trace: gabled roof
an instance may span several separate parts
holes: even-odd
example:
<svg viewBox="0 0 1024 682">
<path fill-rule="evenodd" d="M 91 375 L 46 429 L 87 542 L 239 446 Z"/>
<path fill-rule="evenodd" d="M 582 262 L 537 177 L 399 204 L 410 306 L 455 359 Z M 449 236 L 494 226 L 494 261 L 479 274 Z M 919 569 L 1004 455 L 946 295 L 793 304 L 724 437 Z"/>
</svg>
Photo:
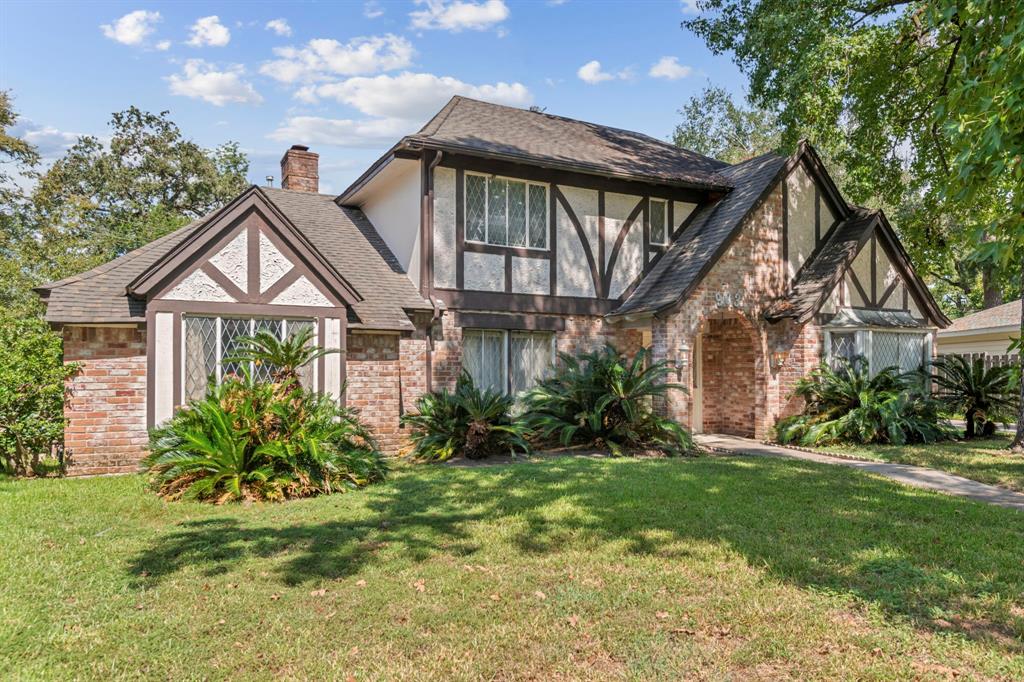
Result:
<svg viewBox="0 0 1024 682">
<path fill-rule="evenodd" d="M 861 207 L 853 207 L 850 215 L 833 229 L 827 239 L 808 260 L 797 274 L 796 280 L 788 296 L 775 303 L 765 314 L 766 319 L 773 320 L 792 318 L 802 322 L 806 321 L 819 311 L 828 296 L 838 284 L 868 239 L 876 232 L 888 248 L 904 282 L 923 310 L 937 326 L 944 327 L 950 323 L 937 304 L 923 281 L 918 277 L 884 213 L 880 210 L 871 210 Z"/>
<path fill-rule="evenodd" d="M 341 274 L 359 297 L 351 306 L 363 328 L 405 330 L 413 327 L 404 310 L 432 310 L 431 304 L 422 298 L 382 239 L 360 210 L 337 207 L 332 196 L 289 190 L 252 187 L 246 194 L 254 192 L 271 204 L 309 244 L 331 269 Z M 47 302 L 47 320 L 54 323 L 94 323 L 143 322 L 145 315 L 145 301 L 128 294 L 128 286 L 161 266 L 161 262 L 184 249 L 187 242 L 198 239 L 203 226 L 219 214 L 215 212 L 198 221 L 110 262 L 76 276 L 41 286 L 37 289 Z"/>
<path fill-rule="evenodd" d="M 418 132 L 404 138 L 337 198 L 342 205 L 385 165 L 402 152 L 434 149 L 558 169 L 653 183 L 717 191 L 726 190 L 732 185 L 718 173 L 728 168 L 728 164 L 639 133 L 534 111 L 456 96 Z"/>
<path fill-rule="evenodd" d="M 943 334 L 993 331 L 1011 327 L 1019 330 L 1022 315 L 1020 299 L 961 317 L 956 320 L 943 332 Z"/>
<path fill-rule="evenodd" d="M 691 223 L 671 245 L 668 250 L 627 299 L 609 316 L 614 317 L 660 313 L 685 300 L 707 272 L 722 255 L 740 229 L 745 218 L 761 203 L 789 165 L 786 158 L 773 153 L 768 153 L 726 168 L 720 172 L 721 176 L 734 185 L 734 189 L 717 202 L 701 207 Z"/>
</svg>

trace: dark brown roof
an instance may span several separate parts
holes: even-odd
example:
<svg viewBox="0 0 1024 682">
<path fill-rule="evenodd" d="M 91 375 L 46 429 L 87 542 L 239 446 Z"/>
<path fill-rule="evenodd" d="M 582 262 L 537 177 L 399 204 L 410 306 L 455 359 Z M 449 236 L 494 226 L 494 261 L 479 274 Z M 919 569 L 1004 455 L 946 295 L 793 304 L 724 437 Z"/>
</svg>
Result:
<svg viewBox="0 0 1024 682">
<path fill-rule="evenodd" d="M 719 174 L 733 185 L 734 189 L 717 202 L 697 209 L 698 214 L 634 291 L 611 316 L 657 313 L 685 299 L 707 271 L 721 255 L 741 226 L 743 219 L 757 206 L 781 175 L 787 159 L 772 152 L 723 169 Z"/>
<path fill-rule="evenodd" d="M 952 322 L 951 326 L 944 330 L 947 333 L 974 331 L 983 331 L 987 329 L 1011 326 L 1019 327 L 1022 315 L 1021 306 L 1020 299 L 964 316 Z"/>
<path fill-rule="evenodd" d="M 363 327 L 375 329 L 411 330 L 412 325 L 404 310 L 431 310 L 431 305 L 422 298 L 382 239 L 360 210 L 338 207 L 333 196 L 278 189 L 254 188 L 275 206 L 313 246 L 356 290 L 361 300 L 352 306 Z M 37 288 L 47 301 L 47 320 L 56 323 L 86 323 L 143 322 L 145 315 L 145 302 L 128 296 L 126 289 L 128 284 L 181 244 L 203 224 L 207 217 L 110 262 L 75 276 Z"/>
<path fill-rule="evenodd" d="M 857 207 L 851 215 L 832 230 L 827 240 L 800 270 L 789 296 L 775 303 L 766 314 L 767 319 L 793 318 L 804 321 L 819 310 L 825 298 L 837 285 L 878 222 L 879 212 Z"/>
<path fill-rule="evenodd" d="M 338 198 L 342 204 L 400 150 L 436 149 L 554 168 L 668 185 L 713 190 L 725 190 L 732 186 L 719 174 L 728 164 L 639 133 L 534 111 L 455 96 L 418 132 L 404 138 Z"/>
</svg>

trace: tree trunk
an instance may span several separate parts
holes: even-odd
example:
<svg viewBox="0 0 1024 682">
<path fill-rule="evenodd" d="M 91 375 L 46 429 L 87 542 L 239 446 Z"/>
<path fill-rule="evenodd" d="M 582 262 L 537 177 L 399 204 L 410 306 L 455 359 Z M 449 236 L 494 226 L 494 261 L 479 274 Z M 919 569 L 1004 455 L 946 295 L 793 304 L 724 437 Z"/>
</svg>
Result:
<svg viewBox="0 0 1024 682">
<path fill-rule="evenodd" d="M 985 264 L 982 270 L 983 302 L 983 309 L 988 309 L 1003 304 L 1004 302 L 1000 285 L 998 280 L 996 266 L 992 264 Z"/>
<path fill-rule="evenodd" d="M 968 410 L 965 415 L 965 440 L 972 440 L 975 436 L 975 419 L 977 412 L 973 408 Z"/>
<path fill-rule="evenodd" d="M 1024 349 L 1018 349 L 1018 362 L 1020 366 L 1020 390 L 1016 430 L 1015 436 L 1010 446 L 1011 451 L 1019 453 L 1024 451 Z M 1021 297 L 1021 307 L 1020 338 L 1024 339 L 1024 296 Z M 1024 293 L 1024 259 L 1022 259 L 1020 275 L 1022 288 L 1022 293 Z"/>
</svg>

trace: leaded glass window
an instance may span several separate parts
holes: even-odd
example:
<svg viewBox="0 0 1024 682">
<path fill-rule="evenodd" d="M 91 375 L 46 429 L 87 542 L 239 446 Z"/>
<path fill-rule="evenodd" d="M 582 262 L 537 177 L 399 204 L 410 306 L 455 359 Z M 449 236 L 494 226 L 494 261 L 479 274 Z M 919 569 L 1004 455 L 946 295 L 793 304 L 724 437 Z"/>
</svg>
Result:
<svg viewBox="0 0 1024 682">
<path fill-rule="evenodd" d="M 183 361 L 184 397 L 186 401 L 202 398 L 211 382 L 218 384 L 227 376 L 241 373 L 242 369 L 237 362 L 231 362 L 227 360 L 238 353 L 240 338 L 252 336 L 259 331 L 266 331 L 283 340 L 306 329 L 315 330 L 314 321 L 307 319 L 252 318 L 201 316 L 185 315 L 183 319 Z M 312 363 L 300 369 L 300 382 L 309 389 L 315 384 L 315 368 Z M 250 370 L 257 381 L 268 381 L 273 370 L 269 365 L 250 365 Z M 311 338 L 309 343 L 314 343 L 316 339 Z"/>
<path fill-rule="evenodd" d="M 468 172 L 465 176 L 465 235 L 467 240 L 495 245 L 547 249 L 548 221 L 548 198 L 546 186 L 512 179 L 485 176 Z"/>
<path fill-rule="evenodd" d="M 841 359 L 851 363 L 857 355 L 856 344 L 856 332 L 839 333 L 831 332 L 830 353 L 831 363 L 833 367 L 839 366 Z"/>
<path fill-rule="evenodd" d="M 667 203 L 661 200 L 651 199 L 649 219 L 650 225 L 650 243 L 661 245 L 666 244 L 668 231 L 667 226 Z"/>
</svg>

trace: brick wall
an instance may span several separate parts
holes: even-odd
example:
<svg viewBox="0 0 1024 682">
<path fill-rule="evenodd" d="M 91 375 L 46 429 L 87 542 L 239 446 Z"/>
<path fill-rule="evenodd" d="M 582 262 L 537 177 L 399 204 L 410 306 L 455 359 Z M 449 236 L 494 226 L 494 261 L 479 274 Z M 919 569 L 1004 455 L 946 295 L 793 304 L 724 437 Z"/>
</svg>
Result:
<svg viewBox="0 0 1024 682">
<path fill-rule="evenodd" d="M 796 381 L 820 361 L 820 328 L 814 324 L 799 325 L 789 321 L 770 325 L 762 319 L 765 309 L 787 290 L 782 253 L 782 187 L 776 188 L 746 221 L 736 239 L 677 312 L 652 323 L 652 348 L 655 359 L 680 360 L 680 348 L 689 348 L 689 367 L 677 379 L 691 390 L 688 394 L 675 393 L 659 403 L 660 410 L 691 428 L 702 426 L 693 424 L 693 366 L 700 360 L 694 352 L 700 337 L 707 352 L 723 359 L 723 368 L 710 364 L 704 378 L 703 427 L 707 430 L 726 429 L 762 438 L 769 437 L 777 419 L 800 408 L 789 396 Z M 727 325 L 747 332 L 721 333 Z M 719 388 L 708 385 L 721 371 Z M 733 371 L 729 365 L 742 365 L 744 372 Z M 773 368 L 773 358 L 782 364 Z"/>
<path fill-rule="evenodd" d="M 65 431 L 65 451 L 69 459 L 68 475 L 120 473 L 137 471 L 148 440 L 146 425 L 146 339 L 145 331 L 134 328 L 64 327 L 64 361 L 80 363 L 80 370 L 68 380 L 70 396 L 65 403 L 65 416 L 69 419 Z"/>
</svg>

